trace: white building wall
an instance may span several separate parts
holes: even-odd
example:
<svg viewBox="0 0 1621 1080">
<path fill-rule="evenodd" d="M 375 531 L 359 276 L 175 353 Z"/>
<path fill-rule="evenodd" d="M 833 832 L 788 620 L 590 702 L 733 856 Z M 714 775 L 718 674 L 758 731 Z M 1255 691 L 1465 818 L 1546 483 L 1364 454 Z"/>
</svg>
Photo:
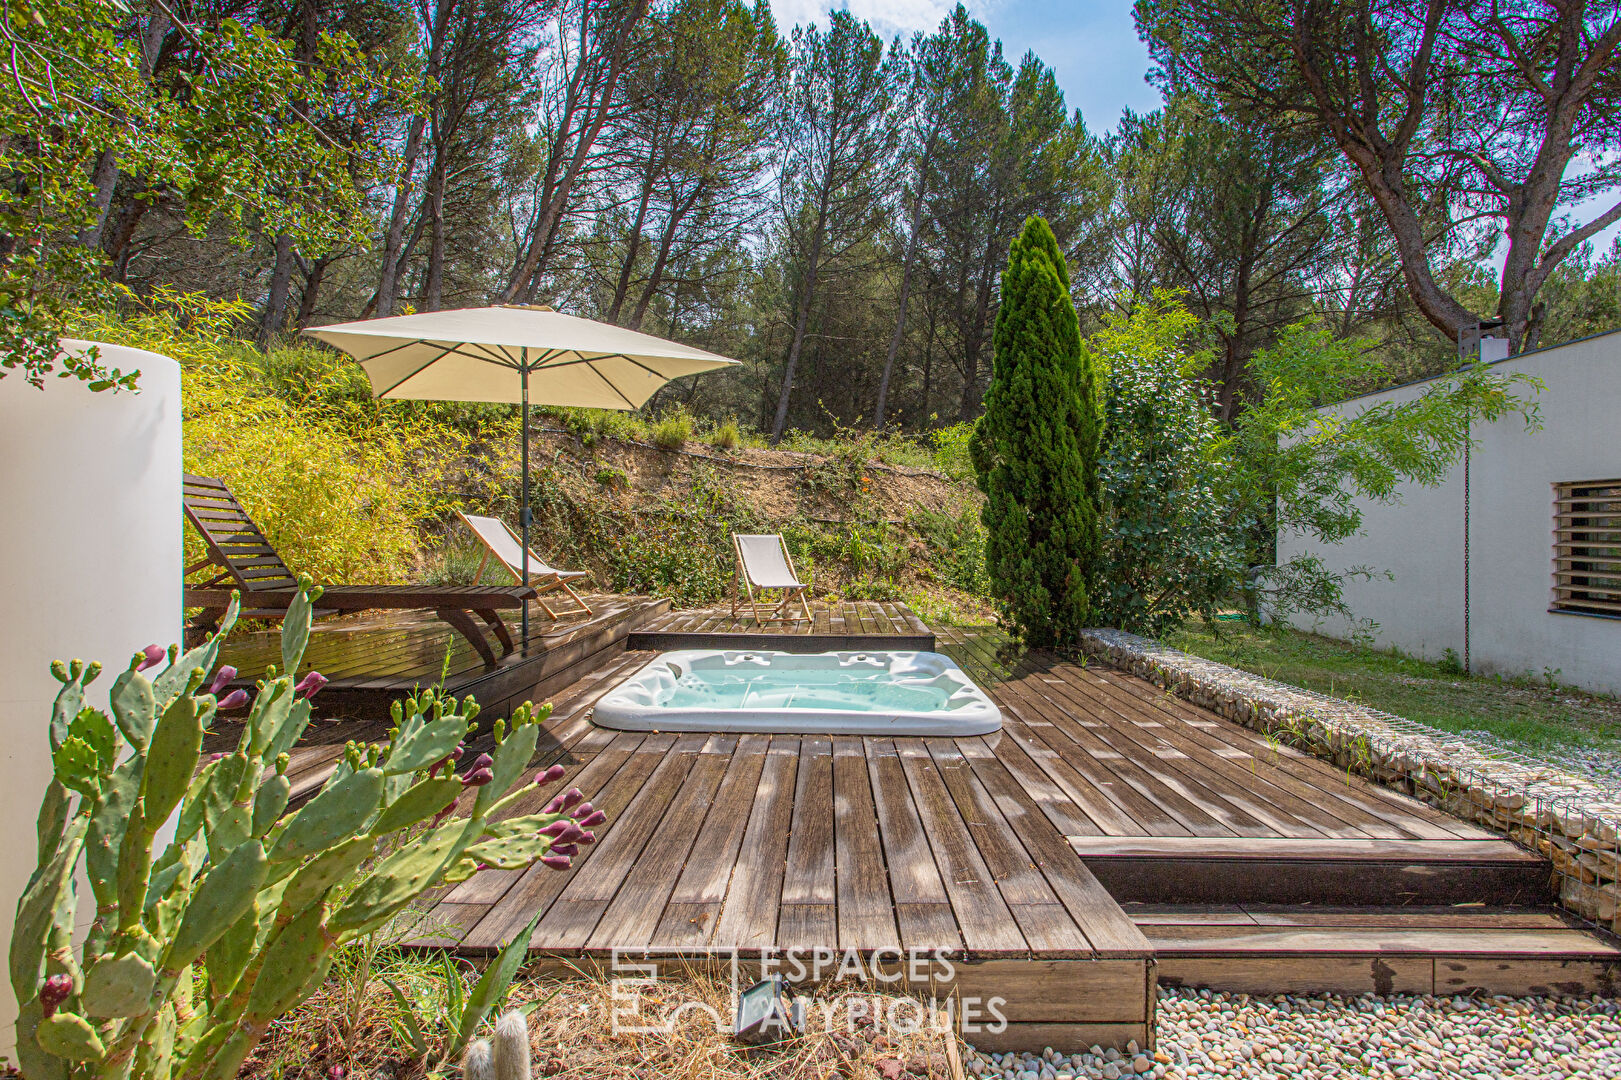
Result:
<svg viewBox="0 0 1621 1080">
<path fill-rule="evenodd" d="M 1552 551 L 1552 485 L 1559 482 L 1621 478 L 1621 331 L 1515 357 L 1493 365 L 1498 372 L 1524 374 L 1540 379 L 1547 387 L 1537 396 L 1542 428 L 1529 432 L 1519 416 L 1477 426 L 1470 464 L 1469 644 L 1473 671 L 1518 674 L 1558 669 L 1561 681 L 1604 692 L 1621 693 L 1621 619 L 1550 612 Z M 1367 564 L 1393 576 L 1346 584 L 1345 597 L 1357 620 L 1373 620 L 1375 644 L 1438 660 L 1449 647 L 1461 656 L 1464 650 L 1463 468 L 1459 465 L 1438 488 L 1408 487 L 1390 502 L 1363 501 L 1364 532 L 1337 545 L 1322 545 L 1297 534 L 1279 534 L 1279 558 L 1311 550 L 1336 570 Z M 1379 402 L 1413 400 L 1431 384 L 1417 384 L 1355 399 L 1330 409 L 1350 415 Z M 1357 631 L 1356 621 L 1297 615 L 1295 626 L 1345 639 Z"/>
</svg>

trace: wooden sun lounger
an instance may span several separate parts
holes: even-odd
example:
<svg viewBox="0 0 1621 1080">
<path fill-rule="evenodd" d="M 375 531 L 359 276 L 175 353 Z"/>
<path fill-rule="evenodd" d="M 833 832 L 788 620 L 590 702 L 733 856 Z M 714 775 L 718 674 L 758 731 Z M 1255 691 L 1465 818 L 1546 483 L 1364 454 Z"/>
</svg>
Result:
<svg viewBox="0 0 1621 1080">
<path fill-rule="evenodd" d="M 221 479 L 184 475 L 184 514 L 206 543 L 209 556 L 185 568 L 187 578 L 211 566 L 219 569 L 213 576 L 185 588 L 184 607 L 203 611 L 188 627 L 188 638 L 194 640 L 216 629 L 235 589 L 241 592 L 244 618 L 281 619 L 298 591 L 297 579 Z M 535 588 L 527 586 L 350 585 L 326 587 L 317 603 L 316 616 L 376 609 L 429 610 L 467 639 L 489 668 L 499 663 L 489 638 L 500 644 L 503 658 L 515 647 L 499 611 L 521 608 L 524 601 L 538 598 Z"/>
<path fill-rule="evenodd" d="M 568 583 L 590 577 L 590 571 L 571 571 L 552 567 L 530 548 L 528 564 L 528 583 L 537 591 L 537 602 L 543 611 L 554 620 L 561 615 L 592 614 L 591 609 Z M 523 546 L 519 536 L 509 525 L 495 517 L 469 514 L 458 511 L 458 515 L 484 547 L 484 554 L 474 578 L 480 581 L 492 558 L 505 568 L 515 581 L 521 580 Z M 571 598 L 575 607 L 571 610 L 554 610 L 544 597 L 549 594 L 560 590 Z"/>
<path fill-rule="evenodd" d="M 732 536 L 736 561 L 732 600 L 732 615 L 736 618 L 741 604 L 748 603 L 756 625 L 772 622 L 810 621 L 812 616 L 808 604 L 808 587 L 799 580 L 783 537 L 779 534 L 734 534 Z M 755 591 L 779 591 L 782 599 L 774 605 Z M 803 616 L 791 613 L 791 606 L 797 599 Z M 739 584 L 747 594 L 746 602 L 740 595 Z"/>
</svg>

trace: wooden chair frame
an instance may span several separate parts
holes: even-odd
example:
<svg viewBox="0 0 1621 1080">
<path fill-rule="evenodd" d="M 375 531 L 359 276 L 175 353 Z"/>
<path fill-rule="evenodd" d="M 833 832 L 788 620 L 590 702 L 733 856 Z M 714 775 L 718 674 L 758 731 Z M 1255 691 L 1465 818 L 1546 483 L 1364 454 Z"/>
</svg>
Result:
<svg viewBox="0 0 1621 1080">
<path fill-rule="evenodd" d="M 576 593 L 564 578 L 553 569 L 543 574 L 532 573 L 529 583 L 536 591 L 536 603 L 554 621 L 560 617 L 581 614 L 591 616 L 593 612 L 589 605 Z M 520 567 L 509 564 L 488 545 L 464 513 L 458 509 L 457 514 L 483 548 L 483 556 L 475 574 L 474 583 L 480 582 L 492 559 L 504 566 L 516 581 L 521 575 Z M 545 595 L 558 590 L 565 592 L 577 607 L 572 610 L 555 611 L 544 599 Z M 504 521 L 499 522 L 518 547 L 523 548 L 521 537 Z M 579 572 L 582 581 L 590 576 L 590 571 Z M 544 565 L 530 548 L 529 554 Z"/>
<path fill-rule="evenodd" d="M 756 626 L 770 622 L 812 621 L 812 614 L 808 604 L 808 585 L 775 589 L 760 587 L 758 596 L 748 573 L 737 534 L 731 535 L 734 551 L 734 578 L 732 592 L 732 617 L 737 617 L 740 607 L 747 603 Z M 784 538 L 779 534 L 777 539 L 790 572 L 797 580 L 798 574 Z M 774 591 L 782 592 L 781 598 L 774 606 L 765 594 Z M 796 599 L 800 605 L 803 615 L 790 614 L 789 608 Z M 747 595 L 746 600 L 740 595 L 739 582 Z"/>
<path fill-rule="evenodd" d="M 184 585 L 183 608 L 201 611 L 185 628 L 188 646 L 215 631 L 235 592 L 240 595 L 242 618 L 281 620 L 300 587 L 297 579 L 222 479 L 185 474 L 183 478 L 183 507 L 186 518 L 206 544 L 208 556 L 184 568 L 186 577 L 215 565 L 220 569 L 207 580 Z M 365 610 L 429 610 L 468 641 L 488 668 L 499 664 L 492 642 L 500 646 L 502 658 L 512 654 L 515 645 L 499 611 L 521 608 L 523 601 L 536 598 L 535 588 L 521 585 L 506 587 L 405 585 L 341 586 L 326 587 L 314 612 L 315 617 Z"/>
</svg>

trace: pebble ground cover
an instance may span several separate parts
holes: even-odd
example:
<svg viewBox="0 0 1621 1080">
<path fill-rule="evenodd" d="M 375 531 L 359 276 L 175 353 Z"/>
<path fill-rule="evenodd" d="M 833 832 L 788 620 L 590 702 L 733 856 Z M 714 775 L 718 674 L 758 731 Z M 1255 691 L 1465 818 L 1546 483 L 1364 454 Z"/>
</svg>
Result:
<svg viewBox="0 0 1621 1080">
<path fill-rule="evenodd" d="M 1398 1077 L 1404 1080 L 1530 1080 L 1621 1077 L 1621 999 L 1598 997 L 1566 998 L 1477 998 L 1422 996 L 1298 996 L 1255 997 L 1204 990 L 1161 989 L 1154 1050 L 1101 1051 L 1064 1055 L 1047 1048 L 1018 1053 L 965 1055 L 965 1067 L 972 1076 L 1005 1080 L 1103 1080 L 1288 1077 L 1315 1080 L 1344 1077 Z"/>
</svg>

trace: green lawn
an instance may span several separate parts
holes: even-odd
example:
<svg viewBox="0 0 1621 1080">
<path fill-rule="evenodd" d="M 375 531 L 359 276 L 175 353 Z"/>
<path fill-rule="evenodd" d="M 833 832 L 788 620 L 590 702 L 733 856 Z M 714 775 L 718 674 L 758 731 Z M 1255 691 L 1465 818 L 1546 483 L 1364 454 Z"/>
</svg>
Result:
<svg viewBox="0 0 1621 1080">
<path fill-rule="evenodd" d="M 1468 676 L 1444 673 L 1435 663 L 1300 632 L 1262 632 L 1238 623 L 1222 622 L 1219 633 L 1196 621 L 1164 640 L 1167 645 L 1266 677 L 1343 698 L 1452 732 L 1486 731 L 1523 752 L 1557 758 L 1621 757 L 1621 702 L 1531 677 Z"/>
</svg>

